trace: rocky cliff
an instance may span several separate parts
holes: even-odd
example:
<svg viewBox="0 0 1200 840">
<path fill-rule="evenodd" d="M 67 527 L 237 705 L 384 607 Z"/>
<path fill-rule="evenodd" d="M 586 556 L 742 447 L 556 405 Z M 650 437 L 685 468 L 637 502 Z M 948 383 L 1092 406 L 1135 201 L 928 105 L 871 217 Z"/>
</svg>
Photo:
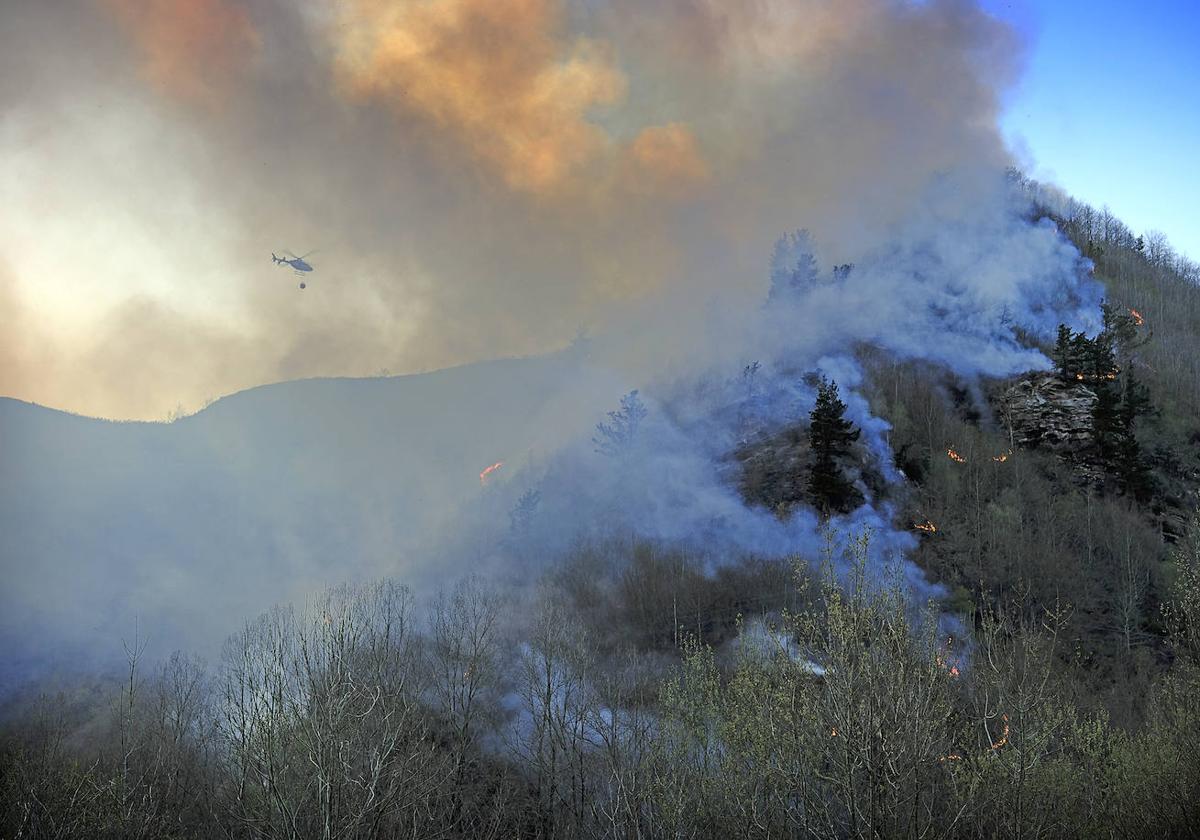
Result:
<svg viewBox="0 0 1200 840">
<path fill-rule="evenodd" d="M 1008 384 L 993 401 L 999 419 L 1008 429 L 1016 447 L 1041 449 L 1053 453 L 1069 464 L 1080 483 L 1097 488 L 1105 486 L 1107 477 L 1100 461 L 1092 419 L 1097 396 L 1086 383 L 1065 381 L 1053 372 L 1038 372 L 1025 375 Z M 1154 471 L 1156 488 L 1148 509 L 1158 522 L 1164 538 L 1171 542 L 1183 535 L 1195 507 L 1200 481 L 1200 471 L 1159 447 L 1143 452 L 1147 462 Z"/>
<path fill-rule="evenodd" d="M 1066 382 L 1053 372 L 1038 372 L 1020 378 L 1003 392 L 999 401 L 999 418 L 1010 430 L 1014 444 L 1026 448 L 1042 448 L 1072 460 L 1086 459 L 1094 454 L 1096 446 L 1092 417 L 1097 399 L 1095 392 L 1082 383 Z"/>
</svg>

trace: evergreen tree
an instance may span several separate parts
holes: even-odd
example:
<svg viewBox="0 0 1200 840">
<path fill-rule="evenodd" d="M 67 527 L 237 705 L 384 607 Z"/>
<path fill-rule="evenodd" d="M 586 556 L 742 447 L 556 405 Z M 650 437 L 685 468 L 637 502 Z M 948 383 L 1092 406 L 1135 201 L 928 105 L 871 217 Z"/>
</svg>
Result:
<svg viewBox="0 0 1200 840">
<path fill-rule="evenodd" d="M 1126 310 L 1103 302 L 1103 330 L 1093 339 L 1082 333 L 1074 333 L 1065 325 L 1059 324 L 1054 356 L 1059 375 L 1065 379 L 1083 382 L 1097 395 L 1091 419 L 1101 467 L 1117 478 L 1123 491 L 1143 500 L 1152 492 L 1152 481 L 1138 444 L 1135 426 L 1137 418 L 1149 412 L 1151 405 L 1148 390 L 1134 377 L 1131 351 L 1147 339 L 1139 337 L 1137 322 Z"/>
<path fill-rule="evenodd" d="M 637 389 L 622 397 L 619 410 L 607 412 L 608 422 L 599 422 L 596 427 L 596 434 L 592 439 L 596 453 L 612 457 L 618 456 L 628 451 L 636 437 L 639 426 L 648 414 L 648 410 L 639 398 Z"/>
<path fill-rule="evenodd" d="M 819 380 L 816 404 L 810 414 L 809 438 L 814 459 L 808 485 L 810 495 L 816 507 L 823 513 L 846 510 L 860 499 L 860 494 L 843 474 L 838 461 L 850 455 L 852 445 L 858 440 L 860 433 L 844 416 L 846 407 L 839 397 L 837 385 L 823 377 Z"/>
<path fill-rule="evenodd" d="M 1124 378 L 1124 390 L 1119 411 L 1121 435 L 1116 453 L 1115 468 L 1123 491 L 1143 502 L 1153 493 L 1153 481 L 1148 467 L 1143 458 L 1136 432 L 1136 420 L 1152 411 L 1149 391 L 1136 377 L 1131 369 L 1127 369 Z"/>
<path fill-rule="evenodd" d="M 1104 327 L 1101 336 L 1106 337 L 1113 348 L 1125 351 L 1130 350 L 1138 346 L 1138 331 L 1137 322 L 1129 311 L 1121 307 L 1114 306 L 1106 301 L 1101 303 Z"/>
<path fill-rule="evenodd" d="M 817 283 L 819 273 L 817 261 L 813 255 L 810 236 L 806 230 L 800 230 L 783 237 L 776 242 L 771 262 L 771 283 L 768 300 L 776 301 L 793 297 Z"/>
<path fill-rule="evenodd" d="M 530 529 L 541 499 L 540 491 L 531 487 L 520 496 L 509 513 L 510 519 L 510 529 L 515 534 L 526 534 Z"/>
<path fill-rule="evenodd" d="M 1063 379 L 1073 379 L 1075 375 L 1072 358 L 1072 331 L 1064 324 L 1060 324 L 1058 328 L 1056 345 L 1052 356 L 1059 374 Z"/>
<path fill-rule="evenodd" d="M 1119 452 L 1125 443 L 1126 431 L 1118 389 L 1112 381 L 1102 378 L 1090 383 L 1096 395 L 1096 402 L 1093 408 L 1092 419 L 1093 431 L 1099 452 L 1099 457 L 1106 469 L 1113 469 L 1117 461 Z"/>
</svg>

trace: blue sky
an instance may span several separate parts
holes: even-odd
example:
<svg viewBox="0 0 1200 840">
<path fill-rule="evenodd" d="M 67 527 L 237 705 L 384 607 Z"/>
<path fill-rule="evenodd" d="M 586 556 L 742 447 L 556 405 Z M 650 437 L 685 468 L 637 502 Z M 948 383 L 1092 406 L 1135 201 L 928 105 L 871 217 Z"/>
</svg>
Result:
<svg viewBox="0 0 1200 840">
<path fill-rule="evenodd" d="M 1200 0 L 1020 0 L 1016 2 L 986 1 L 990 10 L 1014 22 L 1030 41 L 1025 75 L 1010 97 L 1003 125 L 1007 136 L 1034 176 L 1060 184 L 1077 197 L 1099 207 L 1106 204 L 1135 231 L 1164 230 L 1177 250 L 1200 261 Z"/>
</svg>

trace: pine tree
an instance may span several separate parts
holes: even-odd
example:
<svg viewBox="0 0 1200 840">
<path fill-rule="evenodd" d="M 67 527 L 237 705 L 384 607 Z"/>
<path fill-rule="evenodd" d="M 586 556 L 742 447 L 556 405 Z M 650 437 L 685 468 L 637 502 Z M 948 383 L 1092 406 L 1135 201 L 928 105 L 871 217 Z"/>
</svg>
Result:
<svg viewBox="0 0 1200 840">
<path fill-rule="evenodd" d="M 530 530 L 541 499 L 540 491 L 531 487 L 520 496 L 509 513 L 510 519 L 510 529 L 515 534 L 524 534 Z"/>
<path fill-rule="evenodd" d="M 1149 391 L 1136 377 L 1131 369 L 1127 369 L 1125 375 L 1124 390 L 1119 411 L 1121 434 L 1115 454 L 1115 470 L 1123 491 L 1144 502 L 1153 492 L 1153 481 L 1148 467 L 1143 458 L 1136 432 L 1136 420 L 1152 411 Z"/>
<path fill-rule="evenodd" d="M 808 484 L 809 493 L 816 507 L 823 513 L 847 510 L 851 504 L 860 500 L 860 494 L 843 474 L 838 461 L 850 455 L 852 446 L 861 434 L 845 417 L 846 405 L 840 400 L 836 383 L 822 377 L 819 382 L 816 403 L 810 415 L 809 438 L 814 458 Z"/>
<path fill-rule="evenodd" d="M 1064 379 L 1073 379 L 1075 374 L 1072 363 L 1072 331 L 1064 324 L 1058 325 L 1057 339 L 1053 356 L 1059 375 Z"/>
<path fill-rule="evenodd" d="M 637 389 L 622 397 L 619 410 L 607 412 L 609 421 L 596 424 L 596 435 L 591 439 L 598 454 L 614 457 L 621 455 L 628 451 L 635 440 L 639 426 L 648 414 L 648 410 L 639 398 Z"/>
<path fill-rule="evenodd" d="M 1130 350 L 1137 346 L 1138 330 L 1136 321 L 1129 311 L 1121 307 L 1113 306 L 1106 301 L 1101 304 L 1104 327 L 1100 337 L 1107 337 L 1110 344 L 1114 349 Z"/>
<path fill-rule="evenodd" d="M 818 264 L 812 252 L 811 238 L 806 230 L 800 230 L 783 237 L 776 242 L 771 262 L 771 283 L 768 300 L 775 301 L 793 298 L 798 294 L 812 287 L 817 281 L 819 274 Z"/>
</svg>

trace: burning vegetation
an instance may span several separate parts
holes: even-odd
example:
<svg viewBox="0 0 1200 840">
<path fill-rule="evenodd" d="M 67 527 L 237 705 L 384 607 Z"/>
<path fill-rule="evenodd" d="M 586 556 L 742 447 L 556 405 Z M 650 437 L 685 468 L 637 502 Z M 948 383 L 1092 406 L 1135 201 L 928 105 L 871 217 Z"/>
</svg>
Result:
<svg viewBox="0 0 1200 840">
<path fill-rule="evenodd" d="M 1006 713 L 1001 715 L 1002 729 L 1000 736 L 991 743 L 991 750 L 1000 750 L 1008 744 L 1010 732 L 1009 718 Z"/>
<path fill-rule="evenodd" d="M 489 478 L 489 477 L 504 465 L 504 461 L 499 461 L 487 467 L 479 473 L 479 478 L 481 486 L 485 486 Z"/>
</svg>

